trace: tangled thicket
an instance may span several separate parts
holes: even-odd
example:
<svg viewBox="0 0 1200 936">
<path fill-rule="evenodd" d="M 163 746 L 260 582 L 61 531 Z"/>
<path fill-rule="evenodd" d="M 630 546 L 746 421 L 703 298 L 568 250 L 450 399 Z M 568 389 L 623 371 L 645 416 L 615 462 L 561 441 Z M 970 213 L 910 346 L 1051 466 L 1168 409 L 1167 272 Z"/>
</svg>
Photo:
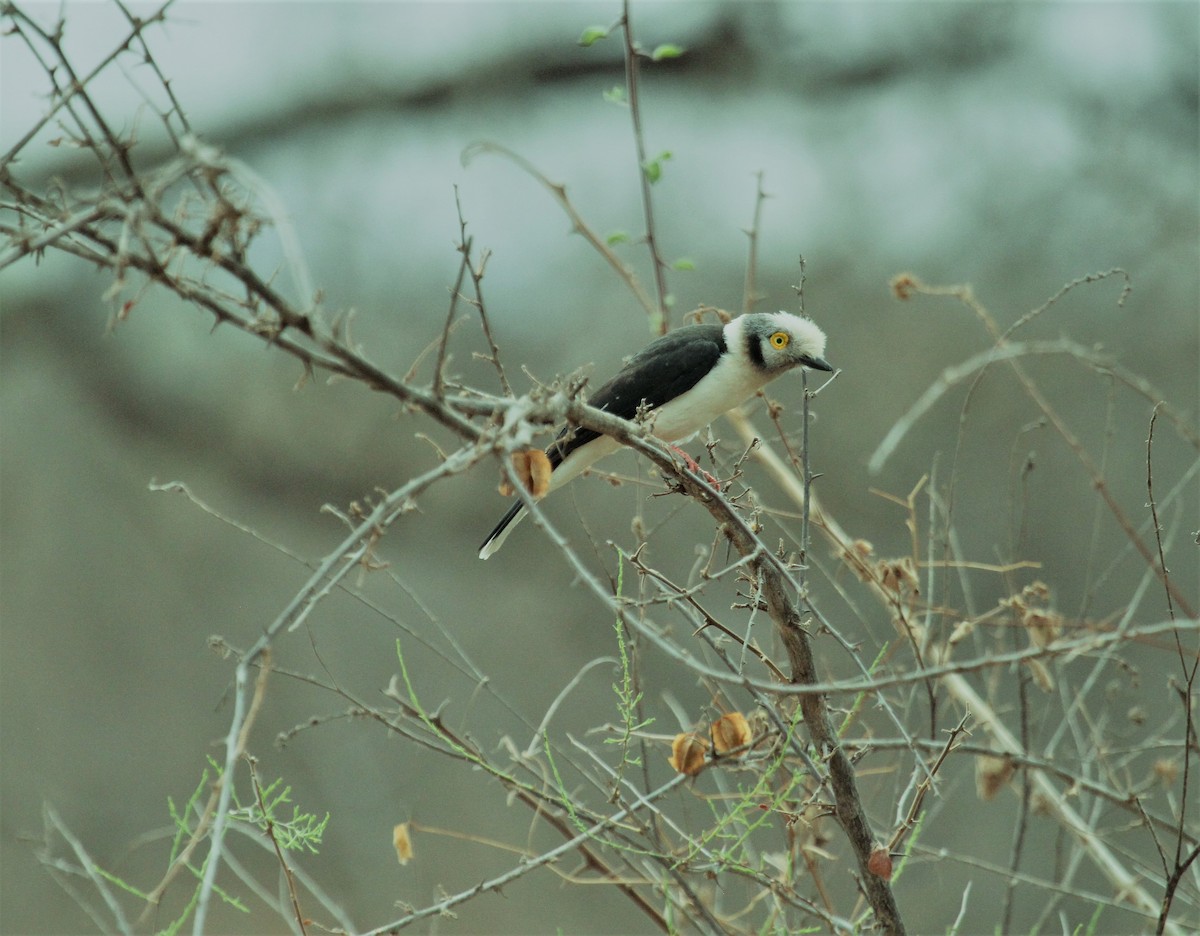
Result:
<svg viewBox="0 0 1200 936">
<path fill-rule="evenodd" d="M 76 74 L 56 32 L 6 3 L 6 28 L 40 58 L 54 90 L 45 117 L 3 156 L 0 269 L 57 250 L 110 273 L 114 325 L 121 323 L 151 289 L 166 289 L 202 313 L 300 361 L 310 374 L 336 374 L 394 399 L 416 430 L 437 424 L 457 440 L 431 468 L 343 516 L 348 528 L 253 646 L 234 650 L 237 686 L 224 752 L 177 821 L 178 836 L 162 880 L 139 889 L 98 872 L 80 842 L 48 811 L 70 854 L 46 859 L 53 874 L 71 863 L 103 899 L 106 926 L 135 931 L 170 892 L 191 891 L 179 914 L 202 932 L 216 893 L 237 890 L 239 835 L 269 838 L 288 885 L 273 908 L 297 930 L 362 928 L 303 868 L 302 849 L 318 847 L 320 826 L 285 821 L 252 767 L 250 727 L 271 698 L 270 655 L 336 588 L 353 590 L 352 573 L 376 571 L 388 537 L 405 535 L 400 521 L 429 488 L 486 460 L 496 462 L 544 535 L 614 621 L 617 720 L 583 741 L 548 731 L 550 716 L 514 719 L 534 729 L 528 745 L 506 736 L 500 754 L 446 723 L 403 651 L 384 706 L 344 699 L 402 744 L 421 745 L 491 779 L 490 795 L 528 809 L 559 844 L 522 855 L 506 873 L 367 929 L 384 933 L 441 914 L 545 867 L 570 879 L 605 882 L 664 932 L 904 931 L 904 868 L 912 860 L 973 861 L 973 855 L 947 853 L 934 802 L 945 773 L 973 770 L 980 800 L 1014 795 L 1018 831 L 1039 817 L 1060 825 L 1071 845 L 1054 882 L 1023 875 L 1018 833 L 1009 866 L 991 869 L 1021 886 L 1020 897 L 1077 923 L 1094 911 L 1121 928 L 1181 932 L 1200 927 L 1195 725 L 1197 630 L 1193 601 L 1171 578 L 1158 510 L 1138 517 L 1111 493 L 1100 465 L 1022 365 L 1031 355 L 1064 354 L 1086 375 L 1103 372 L 1154 405 L 1152 421 L 1169 421 L 1175 441 L 1200 452 L 1200 435 L 1139 376 L 1071 341 L 1021 342 L 1014 334 L 1059 297 L 1002 331 L 968 289 L 929 288 L 910 275 L 892 283 L 900 299 L 950 294 L 987 329 L 987 348 L 938 380 L 880 448 L 879 467 L 913 423 L 952 389 L 1004 368 L 1069 446 L 1155 587 L 1100 618 L 1076 619 L 1056 608 L 1052 589 L 1016 554 L 1003 564 L 959 553 L 951 490 L 923 482 L 899 503 L 912 535 L 910 554 L 884 558 L 816 502 L 806 434 L 810 388 L 796 439 L 768 406 L 771 434 L 735 411 L 724 443 L 708 446 L 719 489 L 679 462 L 641 427 L 588 407 L 578 381 L 504 397 L 461 385 L 446 371 L 452 324 L 465 309 L 480 322 L 503 387 L 509 387 L 480 290 L 485 261 L 462 227 L 460 274 L 432 362 L 399 376 L 377 366 L 350 340 L 342 318 L 324 309 L 277 204 L 251 169 L 201 140 L 153 55 L 145 33 L 167 13 L 128 17 L 127 39 L 89 74 Z M 614 435 L 654 465 L 667 484 L 713 517 L 714 539 L 682 581 L 651 565 L 643 540 L 610 547 L 605 569 L 575 549 L 537 507 L 511 457 L 544 444 L 546 432 L 564 421 Z M 1103 679 L 1135 641 L 1167 639 L 1175 660 L 1173 717 L 1147 724 L 1135 747 L 1110 752 L 1103 721 L 1088 718 Z M 96 76 L 127 58 L 144 64 L 156 79 L 157 118 L 170 157 L 148 162 L 91 89 Z M 690 731 L 652 731 L 664 708 L 638 675 L 645 654 L 657 655 L 711 690 L 713 711 L 682 713 Z M 556 186 L 513 153 L 484 145 L 534 175 L 645 306 L 651 321 L 668 320 L 662 289 L 653 299 Z M 62 187 L 37 175 L 37 146 L 74 147 L 91 160 L 88 185 Z M 1029 710 L 1058 700 L 1067 731 L 1037 745 L 1027 732 Z M 612 31 L 625 41 L 628 91 L 638 142 L 638 48 L 626 11 Z M 482 690 L 507 707 L 502 688 L 445 649 L 465 693 Z M 277 235 L 287 277 L 253 267 L 251 246 Z M 1009 596 L 988 608 L 973 607 L 971 581 L 1002 580 Z M 1155 481 L 1147 493 L 1152 509 L 1174 500 L 1195 476 Z M 397 850 L 406 861 L 422 828 L 416 821 L 396 831 Z M 886 622 L 891 632 L 863 635 L 845 624 L 865 618 Z M 1076 883 L 1089 866 L 1108 883 L 1105 894 Z M 568 854 L 583 862 L 571 875 L 554 866 Z M 557 707 L 579 685 L 565 676 Z M 753 251 L 745 307 L 754 304 Z M 686 804 L 699 795 L 711 808 L 698 814 Z M 663 268 L 650 236 L 656 284 Z"/>
</svg>

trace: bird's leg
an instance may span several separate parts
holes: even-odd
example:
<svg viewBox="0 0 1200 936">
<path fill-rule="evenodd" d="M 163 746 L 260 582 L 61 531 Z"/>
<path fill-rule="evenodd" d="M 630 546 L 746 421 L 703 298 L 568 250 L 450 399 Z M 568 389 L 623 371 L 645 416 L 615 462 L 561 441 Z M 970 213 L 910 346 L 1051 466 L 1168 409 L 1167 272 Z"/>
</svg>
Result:
<svg viewBox="0 0 1200 936">
<path fill-rule="evenodd" d="M 720 491 L 720 483 L 717 478 L 705 470 L 684 450 L 672 444 L 668 444 L 670 448 L 680 456 L 689 470 L 701 475 L 714 489 Z"/>
</svg>

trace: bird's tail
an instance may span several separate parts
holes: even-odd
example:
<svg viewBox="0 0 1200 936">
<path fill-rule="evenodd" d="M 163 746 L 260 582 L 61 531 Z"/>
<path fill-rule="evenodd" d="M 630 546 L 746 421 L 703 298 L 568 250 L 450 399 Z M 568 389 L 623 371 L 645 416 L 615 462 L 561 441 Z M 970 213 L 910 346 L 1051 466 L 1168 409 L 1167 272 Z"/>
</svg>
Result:
<svg viewBox="0 0 1200 936">
<path fill-rule="evenodd" d="M 479 558 L 485 560 L 499 550 L 507 537 L 525 514 L 524 504 L 518 499 L 510 508 L 484 541 L 479 551 Z"/>
</svg>

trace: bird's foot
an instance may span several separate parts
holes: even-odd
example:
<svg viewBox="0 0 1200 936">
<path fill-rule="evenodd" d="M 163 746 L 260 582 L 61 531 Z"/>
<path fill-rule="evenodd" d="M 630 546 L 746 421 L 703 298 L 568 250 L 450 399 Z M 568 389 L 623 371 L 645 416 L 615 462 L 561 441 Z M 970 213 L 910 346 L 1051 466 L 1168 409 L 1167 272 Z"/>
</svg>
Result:
<svg viewBox="0 0 1200 936">
<path fill-rule="evenodd" d="M 686 451 L 674 445 L 669 445 L 670 448 L 680 456 L 689 470 L 702 476 L 708 484 L 718 491 L 720 490 L 720 483 L 717 478 L 702 468 L 695 459 L 690 456 Z"/>
</svg>

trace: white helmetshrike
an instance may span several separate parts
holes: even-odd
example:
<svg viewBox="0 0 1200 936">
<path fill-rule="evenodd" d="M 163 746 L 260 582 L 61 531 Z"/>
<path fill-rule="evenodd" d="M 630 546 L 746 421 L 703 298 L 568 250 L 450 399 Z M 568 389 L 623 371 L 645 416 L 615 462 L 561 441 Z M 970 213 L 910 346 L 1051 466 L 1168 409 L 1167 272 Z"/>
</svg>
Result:
<svg viewBox="0 0 1200 936">
<path fill-rule="evenodd" d="M 634 419 L 644 401 L 653 434 L 668 443 L 684 440 L 749 398 L 773 379 L 798 366 L 831 372 L 833 368 L 824 358 L 826 338 L 822 330 L 808 319 L 784 312 L 744 314 L 725 324 L 700 324 L 681 327 L 652 342 L 591 396 L 589 404 L 625 419 Z M 564 427 L 545 452 L 553 466 L 547 493 L 563 486 L 601 458 L 621 448 L 615 439 L 581 427 Z M 481 545 L 479 557 L 485 560 L 497 551 L 525 512 L 523 502 L 516 501 Z"/>
</svg>

